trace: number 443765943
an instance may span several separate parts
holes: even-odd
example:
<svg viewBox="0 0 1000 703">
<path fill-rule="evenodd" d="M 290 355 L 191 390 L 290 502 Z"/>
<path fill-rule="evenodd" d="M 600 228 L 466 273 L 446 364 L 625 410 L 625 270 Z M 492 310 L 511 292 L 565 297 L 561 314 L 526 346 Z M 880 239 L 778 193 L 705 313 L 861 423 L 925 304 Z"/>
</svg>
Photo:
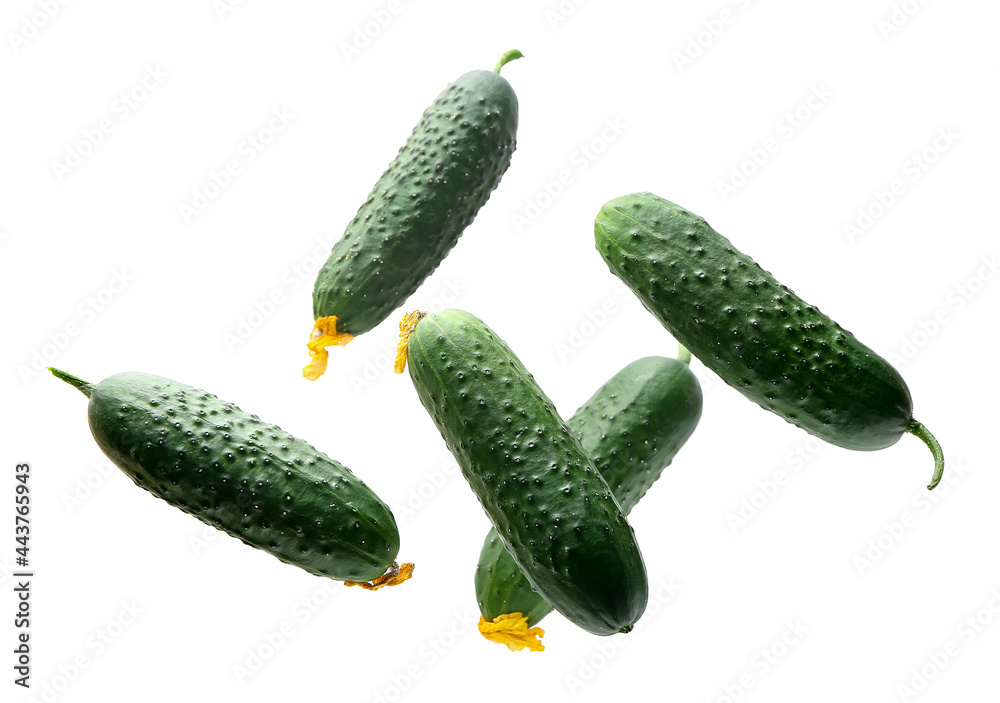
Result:
<svg viewBox="0 0 1000 703">
<path fill-rule="evenodd" d="M 16 464 L 15 526 L 16 540 L 18 544 L 16 549 L 18 566 L 23 568 L 28 566 L 28 560 L 30 529 L 29 513 L 30 509 L 30 491 L 28 481 L 30 469 L 30 464 Z"/>
</svg>

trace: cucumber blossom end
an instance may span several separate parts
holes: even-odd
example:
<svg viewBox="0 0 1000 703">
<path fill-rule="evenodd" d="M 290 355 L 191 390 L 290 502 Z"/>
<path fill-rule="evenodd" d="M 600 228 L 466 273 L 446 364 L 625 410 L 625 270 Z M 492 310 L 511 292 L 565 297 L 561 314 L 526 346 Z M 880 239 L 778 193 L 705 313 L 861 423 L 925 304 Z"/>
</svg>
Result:
<svg viewBox="0 0 1000 703">
<path fill-rule="evenodd" d="M 315 321 L 313 330 L 307 345 L 311 358 L 310 362 L 302 370 L 304 377 L 309 380 L 317 380 L 325 373 L 328 362 L 329 354 L 326 347 L 335 346 L 345 346 L 353 339 L 352 335 L 337 331 L 337 316 L 320 317 Z"/>
<path fill-rule="evenodd" d="M 354 581 L 345 581 L 343 585 L 351 587 L 357 586 L 365 590 L 373 591 L 385 587 L 397 586 L 411 578 L 415 566 L 414 563 L 405 563 L 401 565 L 394 561 L 385 574 L 373 580 L 360 582 Z"/>
<path fill-rule="evenodd" d="M 528 627 L 528 617 L 519 612 L 512 613 L 499 615 L 490 622 L 482 615 L 478 625 L 479 633 L 489 641 L 507 646 L 512 651 L 518 651 L 524 649 L 531 651 L 545 651 L 541 640 L 545 633 L 544 629 L 537 627 Z"/>
<path fill-rule="evenodd" d="M 400 334 L 399 332 L 400 339 L 397 345 L 397 352 L 394 364 L 394 373 L 399 374 L 405 372 L 410 337 L 417 324 L 427 313 L 418 309 L 409 313 L 405 314 L 399 324 Z"/>
</svg>

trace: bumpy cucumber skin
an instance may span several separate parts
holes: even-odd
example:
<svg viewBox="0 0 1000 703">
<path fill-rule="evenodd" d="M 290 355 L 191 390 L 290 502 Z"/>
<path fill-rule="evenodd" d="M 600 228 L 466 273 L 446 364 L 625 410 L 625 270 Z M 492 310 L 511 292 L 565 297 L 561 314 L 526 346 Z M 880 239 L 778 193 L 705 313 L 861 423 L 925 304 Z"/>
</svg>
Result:
<svg viewBox="0 0 1000 703">
<path fill-rule="evenodd" d="M 694 431 L 702 413 L 702 393 L 696 378 L 687 365 L 674 359 L 647 357 L 631 363 L 612 377 L 583 405 L 567 423 L 576 434 L 610 487 L 624 512 L 628 515 Z M 482 614 L 489 622 L 503 614 L 521 611 L 531 628 L 550 612 L 553 608 L 535 592 L 505 549 L 495 530 L 490 530 L 482 549 L 475 576 L 477 600 Z"/>
<path fill-rule="evenodd" d="M 892 445 L 901 437 L 912 419 L 912 401 L 905 382 L 891 365 L 824 314 L 798 297 L 694 214 L 649 192 L 622 196 L 604 204 L 595 221 L 596 246 L 611 270 L 634 291 L 647 309 L 695 356 L 746 397 L 828 443 L 854 450 L 878 450 Z"/>
<path fill-rule="evenodd" d="M 689 366 L 675 359 L 648 357 L 632 362 L 603 385 L 577 412 L 569 423 L 580 439 L 626 514 L 630 513 L 695 430 L 702 411 L 702 395 L 700 386 Z"/>
<path fill-rule="evenodd" d="M 533 591 L 528 579 L 522 574 L 517 564 L 508 552 L 495 529 L 491 528 L 483 545 L 475 574 L 475 585 L 477 600 L 481 613 L 486 620 L 492 621 L 499 615 L 520 612 L 527 620 L 529 627 L 534 626 L 553 610 L 552 606 L 543 598 Z"/>
<path fill-rule="evenodd" d="M 495 72 L 478 70 L 466 73 L 446 88 L 427 109 L 410 136 L 332 250 L 315 283 L 313 298 L 314 318 L 338 316 L 338 331 L 357 336 L 372 329 L 403 303 L 444 259 L 499 183 L 514 153 L 519 110 L 515 93 L 507 81 Z"/>
<path fill-rule="evenodd" d="M 306 443 L 205 391 L 161 377 L 142 373 L 122 373 L 111 376 L 93 387 L 87 412 L 92 433 L 103 452 L 139 486 L 210 525 L 309 572 L 339 580 L 366 581 L 382 575 L 394 561 L 400 545 L 397 527 L 390 509 L 349 470 Z"/>
<path fill-rule="evenodd" d="M 572 622 L 593 634 L 604 635 L 629 631 L 645 609 L 649 591 L 645 569 L 633 531 L 607 485 L 572 431 L 560 418 L 553 405 L 509 347 L 479 319 L 465 311 L 449 310 L 424 316 L 409 337 L 408 370 L 422 404 L 433 419 L 501 539 L 532 587 Z"/>
</svg>

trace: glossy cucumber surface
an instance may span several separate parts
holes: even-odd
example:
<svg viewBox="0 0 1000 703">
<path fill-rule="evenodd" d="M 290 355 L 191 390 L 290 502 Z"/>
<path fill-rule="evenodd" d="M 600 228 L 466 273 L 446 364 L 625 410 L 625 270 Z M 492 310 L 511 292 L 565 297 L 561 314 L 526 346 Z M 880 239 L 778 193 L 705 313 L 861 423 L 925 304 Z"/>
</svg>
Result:
<svg viewBox="0 0 1000 703">
<path fill-rule="evenodd" d="M 178 508 L 258 549 L 314 574 L 340 580 L 367 581 L 379 577 L 391 567 L 399 549 L 399 536 L 394 518 L 388 507 L 352 472 L 302 440 L 205 391 L 166 378 L 143 373 L 119 373 L 93 385 L 56 369 L 52 372 L 89 396 L 88 415 L 91 432 L 104 454 L 138 485 Z"/>
<path fill-rule="evenodd" d="M 702 393 L 697 380 L 686 363 L 662 357 L 645 357 L 627 365 L 604 384 L 577 411 L 567 424 L 580 440 L 611 489 L 623 510 L 628 514 L 665 469 L 694 431 L 702 413 Z M 534 626 L 552 610 L 551 606 L 531 588 L 495 531 L 491 530 L 485 541 L 475 575 L 476 597 L 483 617 L 490 622 L 501 615 L 519 612 L 525 616 L 529 627 Z"/>
<path fill-rule="evenodd" d="M 841 447 L 858 450 L 878 450 L 896 443 L 905 431 L 919 435 L 935 452 L 936 468 L 931 487 L 939 480 L 943 462 L 939 447 L 923 426 L 913 420 L 911 396 L 904 380 L 890 364 L 830 318 L 792 292 L 693 213 L 652 193 L 636 193 L 611 200 L 602 207 L 595 221 L 595 245 L 611 270 L 629 286 L 653 315 L 704 364 L 749 399 L 812 434 Z"/>
<path fill-rule="evenodd" d="M 479 70 L 466 73 L 445 88 L 423 114 L 411 134 L 333 248 L 315 283 L 313 301 L 314 318 L 338 317 L 337 332 L 356 336 L 371 330 L 401 305 L 442 261 L 488 199 L 508 167 L 517 142 L 518 102 L 511 86 L 499 73 L 499 65 L 495 71 Z M 506 61 L 520 56 L 520 52 L 507 52 Z"/>
<path fill-rule="evenodd" d="M 633 531 L 603 478 L 573 432 L 559 416 L 552 403 L 507 345 L 484 322 L 464 311 L 448 310 L 423 316 L 409 335 L 407 356 L 410 376 L 421 402 L 434 421 L 506 548 L 535 591 L 575 624 L 597 635 L 629 631 L 645 609 L 648 593 L 645 569 Z"/>
</svg>

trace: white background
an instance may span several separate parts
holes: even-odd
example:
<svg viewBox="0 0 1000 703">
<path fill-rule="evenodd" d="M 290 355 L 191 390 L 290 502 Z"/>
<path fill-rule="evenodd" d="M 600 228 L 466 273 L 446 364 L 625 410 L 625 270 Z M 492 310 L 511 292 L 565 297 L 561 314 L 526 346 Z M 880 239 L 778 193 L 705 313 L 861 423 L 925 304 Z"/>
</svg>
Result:
<svg viewBox="0 0 1000 703">
<path fill-rule="evenodd" d="M 0 555 L 4 558 L 0 668 L 3 700 L 327 700 L 364 701 L 634 699 L 693 701 L 997 701 L 1000 642 L 1000 480 L 995 469 L 996 327 L 996 219 L 1000 8 L 989 2 L 637 2 L 381 0 L 377 2 L 8 2 L 1 11 L 0 261 L 5 323 Z M 857 453 L 825 445 L 751 404 L 694 362 L 706 394 L 701 427 L 631 517 L 646 559 L 652 596 L 647 614 L 630 636 L 594 638 L 555 614 L 544 620 L 546 652 L 513 654 L 477 635 L 472 576 L 488 523 L 405 377 L 389 373 L 400 312 L 331 357 L 330 371 L 316 384 L 302 380 L 313 273 L 435 94 L 467 69 L 488 68 L 510 47 L 527 55 L 503 69 L 521 101 L 518 149 L 501 185 L 445 262 L 405 307 L 459 307 L 477 313 L 507 340 L 567 417 L 616 370 L 641 355 L 674 355 L 675 342 L 609 272 L 593 248 L 592 221 L 602 202 L 633 190 L 651 190 L 698 213 L 780 279 L 895 363 L 909 384 L 917 417 L 938 435 L 949 461 L 944 484 L 928 494 L 932 457 L 913 436 L 880 453 Z M 202 387 L 306 439 L 350 467 L 391 505 L 401 526 L 401 558 L 417 562 L 415 578 L 402 587 L 370 593 L 311 576 L 223 535 L 138 489 L 103 458 L 87 431 L 85 399 L 33 367 L 37 356 L 94 382 L 121 370 L 149 371 Z M 13 686 L 13 467 L 18 460 L 32 464 L 33 689 Z M 191 217 L 181 213 L 232 159 L 240 171 Z M 274 111 L 287 115 L 279 133 L 267 134 Z"/>
</svg>

